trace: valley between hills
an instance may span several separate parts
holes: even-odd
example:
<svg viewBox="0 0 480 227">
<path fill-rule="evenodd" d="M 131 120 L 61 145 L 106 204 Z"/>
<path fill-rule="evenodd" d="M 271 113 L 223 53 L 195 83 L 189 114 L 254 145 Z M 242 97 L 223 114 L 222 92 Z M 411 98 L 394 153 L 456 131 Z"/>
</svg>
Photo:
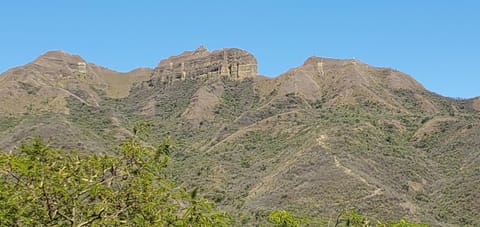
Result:
<svg viewBox="0 0 480 227">
<path fill-rule="evenodd" d="M 115 149 L 121 141 L 133 134 L 132 129 L 135 123 L 142 120 L 152 122 L 150 144 L 169 136 L 177 146 L 169 173 L 179 185 L 198 188 L 201 195 L 215 202 L 217 207 L 230 213 L 239 225 L 253 225 L 273 210 L 284 209 L 304 218 L 322 217 L 331 220 L 344 210 L 353 209 L 374 219 L 397 220 L 402 218 L 435 226 L 480 226 L 480 97 L 469 99 L 455 99 L 442 96 L 427 90 L 412 77 L 394 69 L 374 67 L 355 59 L 337 59 L 310 57 L 303 64 L 273 78 L 258 75 L 256 57 L 244 50 L 232 48 L 210 51 L 202 46 L 197 49 L 164 59 L 154 68 L 140 68 L 123 74 L 89 62 L 79 56 L 59 51 L 47 52 L 26 65 L 13 68 L 0 75 L 0 150 L 10 151 L 30 137 L 40 137 L 51 146 L 88 153 L 107 153 Z"/>
</svg>

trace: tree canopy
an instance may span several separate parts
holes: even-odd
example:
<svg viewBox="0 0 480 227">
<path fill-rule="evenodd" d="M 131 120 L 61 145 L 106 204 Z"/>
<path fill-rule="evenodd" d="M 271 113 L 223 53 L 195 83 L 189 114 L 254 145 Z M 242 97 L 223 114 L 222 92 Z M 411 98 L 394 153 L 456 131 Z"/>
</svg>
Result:
<svg viewBox="0 0 480 227">
<path fill-rule="evenodd" d="M 169 155 L 173 147 L 167 138 L 157 146 L 146 145 L 139 139 L 142 129 L 135 129 L 135 136 L 124 141 L 120 146 L 116 154 L 87 154 L 54 148 L 36 139 L 22 145 L 16 150 L 8 153 L 0 152 L 0 226 L 24 225 L 33 226 L 69 225 L 73 226 L 98 225 L 114 225 L 129 224 L 143 226 L 147 225 L 164 226 L 228 226 L 231 220 L 228 214 L 214 210 L 211 202 L 197 196 L 197 189 L 187 190 L 178 186 L 165 175 L 165 168 L 169 162 Z"/>
</svg>

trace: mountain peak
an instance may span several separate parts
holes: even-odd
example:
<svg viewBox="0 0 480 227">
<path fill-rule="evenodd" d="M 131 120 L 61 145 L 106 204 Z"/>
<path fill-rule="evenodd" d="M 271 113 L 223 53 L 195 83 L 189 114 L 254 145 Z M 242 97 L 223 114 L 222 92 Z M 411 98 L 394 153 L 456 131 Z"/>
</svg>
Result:
<svg viewBox="0 0 480 227">
<path fill-rule="evenodd" d="M 354 58 L 352 59 L 340 59 L 324 57 L 312 56 L 305 60 L 304 65 L 310 65 L 325 64 L 340 65 L 345 66 L 350 64 L 355 65 L 360 65 L 367 66 L 369 65 L 359 60 Z"/>
<path fill-rule="evenodd" d="M 34 62 L 37 63 L 58 63 L 56 64 L 63 63 L 74 63 L 76 64 L 80 62 L 85 62 L 85 60 L 78 55 L 73 55 L 65 52 L 61 50 L 57 50 L 53 51 L 48 51 L 43 54 L 37 58 Z"/>
<path fill-rule="evenodd" d="M 372 66 L 357 59 L 339 59 L 327 58 L 312 56 L 306 60 L 301 68 L 310 72 L 311 73 L 317 73 L 324 75 L 327 73 L 333 74 L 344 78 L 347 80 L 353 80 L 355 85 L 361 85 L 370 86 L 376 84 L 383 84 L 387 87 L 398 89 L 417 90 L 424 90 L 423 86 L 410 76 L 391 68 L 385 68 Z"/>
<path fill-rule="evenodd" d="M 233 79 L 242 79 L 248 77 L 252 77 L 257 75 L 257 62 L 254 56 L 247 51 L 235 48 L 227 48 L 210 52 L 202 45 L 194 51 L 186 51 L 179 55 L 162 60 L 155 69 L 153 76 L 163 83 L 170 83 L 174 81 L 196 78 L 207 77 L 227 76 Z"/>
<path fill-rule="evenodd" d="M 208 50 L 204 45 L 200 45 L 195 51 L 196 52 L 208 52 Z"/>
<path fill-rule="evenodd" d="M 76 72 L 80 74 L 85 75 L 87 72 L 88 65 L 83 58 L 77 55 L 70 54 L 60 50 L 55 51 L 50 51 L 46 52 L 40 56 L 32 62 L 26 65 L 26 67 L 42 73 L 43 74 L 58 74 L 58 72 L 63 72 L 59 74 L 69 74 L 72 72 Z"/>
</svg>

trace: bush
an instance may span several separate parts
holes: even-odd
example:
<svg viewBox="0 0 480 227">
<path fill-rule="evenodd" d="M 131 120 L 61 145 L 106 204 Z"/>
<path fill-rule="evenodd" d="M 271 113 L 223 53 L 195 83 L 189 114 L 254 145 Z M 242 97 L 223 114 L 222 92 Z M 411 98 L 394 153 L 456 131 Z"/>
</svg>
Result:
<svg viewBox="0 0 480 227">
<path fill-rule="evenodd" d="M 277 210 L 272 212 L 271 212 L 268 218 L 271 223 L 275 225 L 273 226 L 284 227 L 298 227 L 300 223 L 299 224 L 299 220 L 286 211 L 284 210 Z"/>
</svg>

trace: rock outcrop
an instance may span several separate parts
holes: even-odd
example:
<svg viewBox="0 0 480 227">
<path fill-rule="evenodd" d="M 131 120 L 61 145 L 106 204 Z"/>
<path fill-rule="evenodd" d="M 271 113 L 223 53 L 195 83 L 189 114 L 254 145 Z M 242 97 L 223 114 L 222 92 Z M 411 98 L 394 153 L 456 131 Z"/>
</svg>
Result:
<svg viewBox="0 0 480 227">
<path fill-rule="evenodd" d="M 230 48 L 210 52 L 203 46 L 201 46 L 194 51 L 188 51 L 161 61 L 155 69 L 152 75 L 152 79 L 156 82 L 165 83 L 167 84 L 176 81 L 180 81 L 188 79 L 206 78 L 215 78 L 225 76 L 235 80 L 241 80 L 245 78 L 257 76 L 257 62 L 254 56 L 248 52 L 240 49 Z"/>
<path fill-rule="evenodd" d="M 480 97 L 476 98 L 473 100 L 473 108 L 479 111 L 480 111 Z"/>
</svg>

